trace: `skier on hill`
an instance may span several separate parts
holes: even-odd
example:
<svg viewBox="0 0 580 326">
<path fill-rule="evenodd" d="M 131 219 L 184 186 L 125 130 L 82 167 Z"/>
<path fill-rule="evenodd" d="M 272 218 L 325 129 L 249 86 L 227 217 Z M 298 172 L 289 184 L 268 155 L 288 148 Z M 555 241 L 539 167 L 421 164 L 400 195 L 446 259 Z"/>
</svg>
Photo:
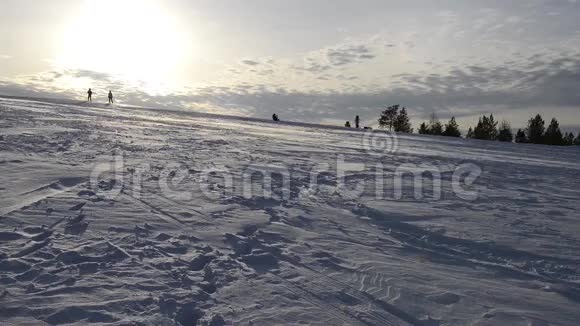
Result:
<svg viewBox="0 0 580 326">
<path fill-rule="evenodd" d="M 113 104 L 114 103 L 113 99 L 113 95 L 111 89 L 108 94 L 108 96 L 109 104 Z"/>
<path fill-rule="evenodd" d="M 87 93 L 88 95 L 88 102 L 92 102 L 92 95 L 93 93 L 90 87 Z"/>
</svg>

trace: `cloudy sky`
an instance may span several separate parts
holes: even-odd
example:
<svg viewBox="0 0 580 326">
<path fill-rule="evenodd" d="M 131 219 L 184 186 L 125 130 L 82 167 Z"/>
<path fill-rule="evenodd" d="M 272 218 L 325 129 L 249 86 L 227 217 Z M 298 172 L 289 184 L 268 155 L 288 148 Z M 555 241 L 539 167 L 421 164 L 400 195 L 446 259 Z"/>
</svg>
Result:
<svg viewBox="0 0 580 326">
<path fill-rule="evenodd" d="M 435 111 L 442 120 L 455 115 L 465 129 L 480 114 L 492 113 L 520 128 L 533 113 L 559 117 L 562 125 L 580 126 L 580 1 L 574 0 L 403 0 L 50 0 L 0 0 L 0 95 L 20 95 L 82 97 L 90 86 L 103 101 L 107 90 L 112 88 L 120 102 L 137 105 L 179 107 L 223 113 L 268 117 L 275 112 L 283 119 L 341 124 L 359 114 L 367 125 L 373 125 L 382 106 L 400 104 L 408 108 L 416 125 Z"/>
</svg>

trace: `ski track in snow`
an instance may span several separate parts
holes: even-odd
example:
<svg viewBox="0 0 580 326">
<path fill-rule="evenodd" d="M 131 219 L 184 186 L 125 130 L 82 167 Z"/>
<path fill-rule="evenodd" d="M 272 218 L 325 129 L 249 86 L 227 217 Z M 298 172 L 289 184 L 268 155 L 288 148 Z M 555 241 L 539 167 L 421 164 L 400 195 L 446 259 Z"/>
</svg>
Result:
<svg viewBox="0 0 580 326">
<path fill-rule="evenodd" d="M 0 98 L 0 325 L 8 325 L 316 325 L 576 325 L 580 319 L 580 148 L 564 148 L 400 134 L 398 152 L 379 157 L 364 153 L 361 131 L 296 123 L 282 123 L 188 112 L 99 105 L 68 101 Z M 484 171 L 477 181 L 478 199 L 465 202 L 453 194 L 450 173 L 442 173 L 442 199 L 412 199 L 412 185 L 404 182 L 403 199 L 394 200 L 385 186 L 386 198 L 375 198 L 374 190 L 365 189 L 360 197 L 347 198 L 332 190 L 338 179 L 333 173 L 320 174 L 318 193 L 309 188 L 307 172 L 317 165 L 336 162 L 338 153 L 347 162 L 363 163 L 370 168 L 344 176 L 349 186 L 380 174 L 392 175 L 399 164 L 429 164 L 450 169 L 463 163 L 475 163 Z M 284 167 L 291 171 L 290 196 L 267 198 L 255 191 L 246 197 L 239 185 L 248 166 Z M 117 153 L 123 153 L 122 167 L 117 172 L 125 181 L 117 185 L 112 172 L 101 173 L 98 184 L 90 180 L 95 165 L 112 162 Z M 201 173 L 208 169 L 228 169 L 235 187 L 228 192 L 224 175 L 204 180 Z M 162 185 L 168 174 L 182 183 Z M 194 187 L 205 185 L 209 195 Z M 117 196 L 102 195 L 118 189 Z"/>
</svg>

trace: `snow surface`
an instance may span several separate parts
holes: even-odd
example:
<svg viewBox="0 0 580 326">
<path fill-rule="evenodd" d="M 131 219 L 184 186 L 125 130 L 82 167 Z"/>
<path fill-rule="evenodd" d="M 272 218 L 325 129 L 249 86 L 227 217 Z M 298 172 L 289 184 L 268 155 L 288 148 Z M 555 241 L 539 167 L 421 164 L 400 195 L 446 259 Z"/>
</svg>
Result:
<svg viewBox="0 0 580 326">
<path fill-rule="evenodd" d="M 367 147 L 363 131 L 173 111 L 68 102 L 0 98 L 0 325 L 116 324 L 120 325 L 578 325 L 580 321 L 580 148 L 512 144 L 399 134 L 396 146 L 379 156 Z M 426 179 L 424 196 L 414 196 L 413 180 L 403 179 L 401 198 L 397 199 L 393 178 L 399 166 L 421 167 L 426 164 L 441 171 L 441 199 L 428 189 L 438 185 Z M 454 170 L 464 165 L 481 169 L 481 175 L 463 189 L 477 193 L 477 198 L 464 199 L 453 185 Z M 265 179 L 251 171 L 272 171 L 272 196 L 268 195 Z M 348 168 L 344 175 L 346 188 L 340 188 L 339 164 Z M 376 180 L 384 180 L 384 191 L 377 195 Z M 366 185 L 359 195 L 350 191 L 357 185 Z M 315 175 L 318 187 L 312 185 L 311 175 Z"/>
</svg>

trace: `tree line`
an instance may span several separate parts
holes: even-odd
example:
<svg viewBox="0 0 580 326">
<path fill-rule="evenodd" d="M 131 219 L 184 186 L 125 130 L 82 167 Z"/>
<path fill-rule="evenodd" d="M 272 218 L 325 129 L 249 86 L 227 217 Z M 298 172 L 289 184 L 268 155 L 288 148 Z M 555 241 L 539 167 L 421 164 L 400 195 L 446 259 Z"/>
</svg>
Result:
<svg viewBox="0 0 580 326">
<path fill-rule="evenodd" d="M 542 144 L 563 146 L 574 145 L 580 145 L 580 132 L 575 138 L 573 133 L 569 132 L 563 133 L 556 118 L 552 118 L 547 128 L 545 126 L 546 124 L 540 113 L 528 120 L 527 127 L 523 129 L 519 129 L 514 136 L 510 123 L 505 120 L 498 122 L 491 113 L 490 116 L 484 115 L 480 117 L 477 124 L 474 128 L 470 127 L 464 138 L 508 142 Z M 413 129 L 406 108 L 399 105 L 394 105 L 386 108 L 382 111 L 378 120 L 379 124 L 379 128 L 386 129 L 390 131 L 406 133 L 413 133 Z M 418 134 L 436 135 L 452 137 L 463 137 L 459 127 L 454 116 L 445 124 L 441 123 L 434 112 L 429 121 L 420 123 Z"/>
</svg>

